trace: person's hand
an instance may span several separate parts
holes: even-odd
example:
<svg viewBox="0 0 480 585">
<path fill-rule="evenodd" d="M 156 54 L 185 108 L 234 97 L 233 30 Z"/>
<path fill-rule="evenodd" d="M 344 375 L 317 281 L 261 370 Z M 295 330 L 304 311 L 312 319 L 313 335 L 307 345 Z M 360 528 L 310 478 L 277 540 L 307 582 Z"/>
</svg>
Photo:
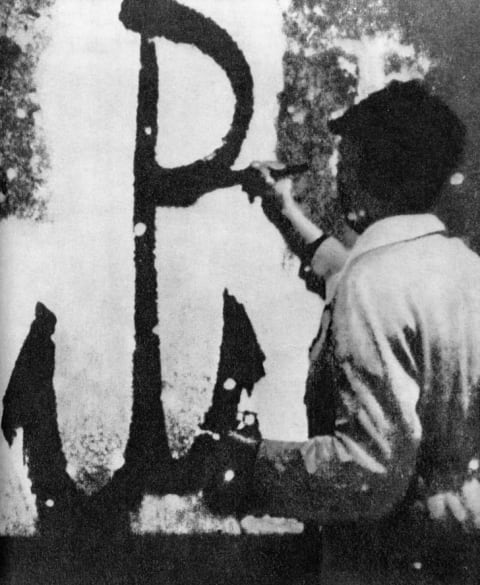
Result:
<svg viewBox="0 0 480 585">
<path fill-rule="evenodd" d="M 284 164 L 277 161 L 255 161 L 250 165 L 254 168 L 261 174 L 264 180 L 271 188 L 266 191 L 264 198 L 267 202 L 270 200 L 276 204 L 283 213 L 295 204 L 293 193 L 293 184 L 292 179 L 288 177 L 275 181 L 271 174 L 271 170 L 281 170 L 285 168 Z"/>
<path fill-rule="evenodd" d="M 261 439 L 258 429 L 252 431 L 251 427 L 247 426 L 242 429 L 230 432 L 227 436 L 220 439 L 213 450 L 210 460 L 210 468 L 207 474 L 207 479 L 203 491 L 203 498 L 206 505 L 214 513 L 224 515 L 245 513 L 253 508 L 252 495 L 253 495 L 252 482 L 256 458 Z"/>
</svg>

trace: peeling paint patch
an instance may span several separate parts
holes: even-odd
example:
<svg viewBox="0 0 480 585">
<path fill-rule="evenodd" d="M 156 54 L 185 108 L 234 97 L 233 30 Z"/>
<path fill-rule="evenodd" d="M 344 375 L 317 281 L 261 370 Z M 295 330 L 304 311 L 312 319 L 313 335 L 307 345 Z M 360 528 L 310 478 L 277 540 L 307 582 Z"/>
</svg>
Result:
<svg viewBox="0 0 480 585">
<path fill-rule="evenodd" d="M 134 232 L 135 236 L 139 237 L 143 236 L 146 232 L 147 229 L 145 224 L 141 222 L 138 223 L 134 225 Z"/>
</svg>

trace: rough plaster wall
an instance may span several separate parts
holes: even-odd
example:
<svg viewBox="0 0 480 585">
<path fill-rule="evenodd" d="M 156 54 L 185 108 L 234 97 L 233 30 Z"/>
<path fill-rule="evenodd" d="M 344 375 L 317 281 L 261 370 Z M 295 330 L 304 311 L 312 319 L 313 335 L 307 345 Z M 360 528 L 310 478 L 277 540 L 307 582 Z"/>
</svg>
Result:
<svg viewBox="0 0 480 585">
<path fill-rule="evenodd" d="M 45 208 L 43 181 L 43 172 L 48 164 L 48 155 L 37 124 L 38 104 L 36 93 L 35 72 L 40 54 L 48 41 L 48 19 L 38 17 L 47 14 L 53 0 L 5 0 L 0 7 L 0 84 L 1 88 L 0 113 L 2 128 L 0 135 L 0 167 L 4 171 L 8 192 L 0 191 L 0 219 L 11 214 L 21 217 L 32 217 L 41 218 Z"/>
<path fill-rule="evenodd" d="M 33 315 L 34 302 L 41 299 L 58 315 L 55 339 L 57 350 L 56 386 L 60 428 L 71 475 L 88 491 L 100 487 L 121 464 L 128 430 L 131 401 L 131 356 L 133 349 L 132 175 L 139 46 L 139 35 L 125 30 L 118 20 L 119 3 L 115 0 L 63 0 L 37 22 L 50 31 L 51 40 L 36 72 L 38 125 L 43 128 L 51 166 L 43 188 L 51 194 L 43 223 L 10 219 L 0 225 L 2 260 L 2 305 L 9 308 L 0 312 L 1 350 L 0 383 L 4 389 Z M 442 10 L 435 10 L 435 2 L 368 1 L 256 0 L 191 0 L 185 3 L 213 18 L 230 33 L 248 58 L 255 84 L 255 114 L 236 167 L 241 168 L 254 159 L 274 158 L 275 154 L 286 160 L 312 160 L 312 173 L 297 186 L 298 196 L 311 216 L 325 225 L 339 227 L 333 185 L 335 143 L 325 134 L 326 117 L 385 84 L 393 76 L 401 79 L 426 75 L 431 84 L 457 108 L 472 130 L 464 176 L 452 181 L 451 192 L 461 203 L 461 213 L 453 213 L 447 197 L 443 212 L 455 227 L 476 243 L 476 144 L 478 140 L 476 48 L 473 44 L 480 19 L 475 2 L 464 0 L 444 2 Z M 177 454 L 186 449 L 211 398 L 221 337 L 222 292 L 225 285 L 245 305 L 266 357 L 266 377 L 255 387 L 254 400 L 265 436 L 302 439 L 306 433 L 302 400 L 307 347 L 315 332 L 321 304 L 296 277 L 298 265 L 257 204 L 251 205 L 238 187 L 209 194 L 189 209 L 160 209 L 157 214 L 157 261 L 164 403 L 171 447 Z M 227 79 L 214 63 L 193 48 L 158 40 L 156 44 L 160 72 L 159 139 L 156 158 L 165 166 L 176 166 L 209 154 L 227 130 L 234 103 Z M 20 434 L 11 450 L 0 438 L 0 457 L 6 472 L 0 485 L 3 512 L 0 530 L 18 533 L 32 531 L 35 512 L 22 459 Z M 196 498 L 167 497 L 162 500 L 147 498 L 133 526 L 140 534 L 178 524 L 181 530 L 218 529 L 218 524 L 199 524 L 203 511 Z M 239 525 L 228 523 L 220 528 L 236 533 Z"/>
</svg>

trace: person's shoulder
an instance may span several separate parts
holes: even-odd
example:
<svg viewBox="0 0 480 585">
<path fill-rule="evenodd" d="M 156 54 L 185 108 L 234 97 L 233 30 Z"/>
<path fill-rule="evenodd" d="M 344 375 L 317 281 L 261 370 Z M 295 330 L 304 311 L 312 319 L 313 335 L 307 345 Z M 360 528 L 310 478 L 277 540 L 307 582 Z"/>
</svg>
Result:
<svg viewBox="0 0 480 585">
<path fill-rule="evenodd" d="M 341 280 L 341 286 L 361 292 L 376 294 L 399 292 L 404 289 L 421 286 L 426 288 L 442 286 L 446 288 L 464 286 L 473 280 L 480 282 L 480 257 L 459 238 L 445 236 L 441 234 L 435 234 L 428 236 L 399 242 L 372 249 L 354 258 L 349 264 Z"/>
<path fill-rule="evenodd" d="M 357 290 L 366 290 L 374 285 L 376 289 L 387 286 L 390 281 L 398 276 L 398 272 L 396 269 L 399 263 L 397 251 L 393 246 L 382 246 L 382 247 L 371 249 L 353 258 L 348 264 L 343 274 L 340 284 L 342 287 L 353 288 Z"/>
</svg>

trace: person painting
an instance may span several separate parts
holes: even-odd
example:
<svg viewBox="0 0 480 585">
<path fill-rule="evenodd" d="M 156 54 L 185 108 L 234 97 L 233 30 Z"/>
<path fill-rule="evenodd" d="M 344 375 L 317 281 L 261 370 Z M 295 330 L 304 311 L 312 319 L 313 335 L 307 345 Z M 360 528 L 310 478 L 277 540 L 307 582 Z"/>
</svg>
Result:
<svg viewBox="0 0 480 585">
<path fill-rule="evenodd" d="M 480 258 L 459 239 L 449 237 L 443 223 L 432 213 L 444 185 L 462 158 L 466 129 L 449 107 L 417 81 L 395 82 L 349 109 L 343 116 L 328 123 L 331 131 L 340 137 L 337 188 L 346 219 L 358 236 L 350 252 L 307 220 L 293 200 L 289 179 L 275 184 L 269 179 L 268 165 L 257 165 L 274 189 L 264 196 L 279 200 L 283 213 L 308 244 L 316 243 L 310 266 L 327 278 L 327 296 L 322 331 L 312 348 L 306 395 L 311 408 L 322 405 L 315 436 L 304 442 L 279 442 L 235 432 L 217 442 L 204 492 L 206 502 L 216 512 L 266 514 L 317 522 L 325 528 L 326 566 L 322 583 L 344 583 L 345 571 L 352 570 L 357 583 L 385 583 L 479 583 L 480 475 Z M 373 566 L 378 570 L 378 582 L 373 575 Z"/>
</svg>

